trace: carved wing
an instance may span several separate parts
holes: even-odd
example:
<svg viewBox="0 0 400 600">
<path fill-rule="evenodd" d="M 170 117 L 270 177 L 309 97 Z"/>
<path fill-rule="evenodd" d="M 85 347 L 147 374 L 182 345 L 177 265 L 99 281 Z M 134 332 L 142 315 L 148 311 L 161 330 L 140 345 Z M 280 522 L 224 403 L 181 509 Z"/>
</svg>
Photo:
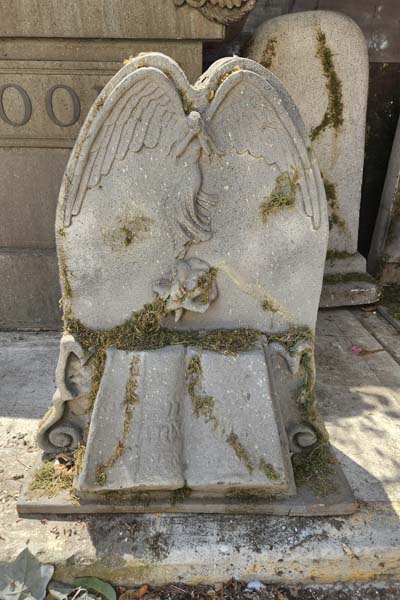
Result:
<svg viewBox="0 0 400 600">
<path fill-rule="evenodd" d="M 260 75 L 237 66 L 225 79 L 216 92 L 211 104 L 205 115 L 207 130 L 218 148 L 225 152 L 247 153 L 257 159 L 263 159 L 277 171 L 277 176 L 285 174 L 288 182 L 292 182 L 294 191 L 301 194 L 305 213 L 311 218 L 315 229 L 320 228 L 321 220 L 322 202 L 326 203 L 321 185 L 319 172 L 310 158 L 310 150 L 305 144 L 303 132 L 299 131 L 291 118 L 279 92 Z M 213 127 L 217 120 L 225 126 Z M 241 126 L 238 126 L 238 114 L 241 118 Z"/>
<path fill-rule="evenodd" d="M 169 78 L 157 68 L 139 68 L 126 76 L 106 97 L 102 106 L 95 104 L 88 116 L 87 120 L 75 147 L 75 153 L 79 149 L 81 156 L 79 171 L 74 173 L 71 186 L 65 206 L 64 219 L 64 226 L 70 225 L 72 217 L 79 214 L 86 192 L 100 183 L 102 177 L 108 175 L 112 169 L 115 161 L 122 161 L 129 151 L 138 152 L 144 147 L 152 149 L 161 144 L 167 156 L 171 152 L 173 146 L 184 138 L 189 128 L 178 90 Z"/>
</svg>

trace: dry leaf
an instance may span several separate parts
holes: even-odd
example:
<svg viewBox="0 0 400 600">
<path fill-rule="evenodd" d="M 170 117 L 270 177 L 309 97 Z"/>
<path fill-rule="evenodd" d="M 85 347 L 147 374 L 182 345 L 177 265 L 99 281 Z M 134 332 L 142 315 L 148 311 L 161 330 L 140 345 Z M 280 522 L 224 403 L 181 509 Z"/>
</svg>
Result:
<svg viewBox="0 0 400 600">
<path fill-rule="evenodd" d="M 384 351 L 384 349 L 383 348 L 379 349 L 370 349 L 364 346 L 353 344 L 355 345 L 352 345 L 351 349 L 353 353 L 359 356 L 365 356 L 373 354 Z"/>
<path fill-rule="evenodd" d="M 282 594 L 278 589 L 277 591 L 277 597 L 276 595 L 277 600 L 288 600 L 286 595 Z"/>
</svg>

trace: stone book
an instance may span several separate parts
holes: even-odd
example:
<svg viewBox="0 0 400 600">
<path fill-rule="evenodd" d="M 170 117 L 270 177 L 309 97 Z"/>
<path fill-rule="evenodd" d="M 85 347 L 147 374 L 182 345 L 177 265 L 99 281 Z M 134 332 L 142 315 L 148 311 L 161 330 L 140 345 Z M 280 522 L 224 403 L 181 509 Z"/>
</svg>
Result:
<svg viewBox="0 0 400 600">
<path fill-rule="evenodd" d="M 233 356 L 179 345 L 151 351 L 131 352 L 110 348 L 107 352 L 106 366 L 94 406 L 92 424 L 88 434 L 87 455 L 78 484 L 78 491 L 169 491 L 188 486 L 192 491 L 229 493 L 237 489 L 262 491 L 266 494 L 291 491 L 292 473 L 281 446 L 282 425 L 274 396 L 273 383 L 263 347 Z"/>
</svg>

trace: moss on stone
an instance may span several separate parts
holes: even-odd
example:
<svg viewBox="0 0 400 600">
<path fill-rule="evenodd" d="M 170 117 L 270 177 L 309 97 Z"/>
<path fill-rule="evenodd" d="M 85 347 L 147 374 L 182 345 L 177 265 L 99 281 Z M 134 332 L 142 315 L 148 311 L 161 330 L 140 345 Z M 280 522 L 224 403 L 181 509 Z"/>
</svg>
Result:
<svg viewBox="0 0 400 600">
<path fill-rule="evenodd" d="M 343 273 L 331 274 L 325 275 L 323 280 L 325 284 L 332 285 L 330 284 L 344 283 L 354 281 L 359 281 L 372 283 L 376 283 L 373 277 L 366 273 L 352 272 L 354 273 Z"/>
<path fill-rule="evenodd" d="M 333 249 L 334 250 L 328 250 L 326 255 L 327 259 L 331 260 L 335 260 L 335 259 L 339 260 L 343 260 L 349 258 L 350 258 L 355 255 L 346 251 L 342 251 Z"/>
<path fill-rule="evenodd" d="M 400 284 L 389 284 L 383 286 L 382 291 L 382 303 L 387 309 L 390 315 L 395 319 L 400 320 Z"/>
<path fill-rule="evenodd" d="M 68 469 L 56 471 L 54 461 L 44 461 L 35 472 L 29 487 L 29 491 L 35 494 L 40 494 L 45 496 L 51 498 L 56 496 L 65 490 L 71 490 L 75 471 L 72 469 Z"/>
<path fill-rule="evenodd" d="M 329 225 L 329 229 L 332 229 L 335 225 L 339 230 L 345 231 L 347 227 L 345 220 L 341 216 L 339 210 L 339 205 L 337 199 L 336 187 L 334 183 L 329 181 L 321 172 L 327 200 L 329 216 L 328 215 Z"/>
<path fill-rule="evenodd" d="M 233 488 L 227 492 L 226 491 L 225 498 L 237 500 L 241 502 L 248 503 L 256 503 L 262 501 L 268 501 L 276 498 L 275 494 L 274 497 L 263 488 L 255 488 L 247 489 L 237 488 Z"/>
<path fill-rule="evenodd" d="M 270 298 L 266 298 L 261 301 L 261 307 L 263 311 L 270 312 L 278 312 L 281 310 L 280 309 L 279 305 Z"/>
<path fill-rule="evenodd" d="M 209 267 L 208 271 L 198 277 L 197 281 L 196 290 L 200 290 L 200 295 L 198 296 L 198 300 L 200 304 L 209 304 L 209 294 L 215 280 L 217 273 L 217 269 L 214 267 Z"/>
<path fill-rule="evenodd" d="M 308 423 L 313 424 L 317 419 L 317 413 L 315 408 L 316 400 L 314 389 L 315 381 L 315 369 L 313 352 L 310 350 L 303 351 L 300 361 L 300 368 L 303 378 L 302 382 L 298 391 L 297 397 L 297 401 L 302 413 L 304 420 Z"/>
<path fill-rule="evenodd" d="M 271 343 L 276 342 L 282 344 L 287 349 L 290 354 L 296 352 L 296 347 L 299 342 L 314 342 L 314 335 L 310 328 L 305 326 L 303 327 L 291 327 L 283 332 L 279 332 L 271 334 L 268 334 L 268 342 Z"/>
<path fill-rule="evenodd" d="M 265 475 L 267 479 L 275 481 L 279 479 L 280 478 L 279 474 L 275 469 L 272 464 L 268 463 L 264 458 L 261 458 L 258 466 L 260 471 Z"/>
<path fill-rule="evenodd" d="M 59 255 L 60 275 L 62 280 L 63 286 L 63 298 L 70 299 L 72 298 L 72 288 L 70 283 L 69 272 L 67 266 L 65 254 L 62 248 L 59 248 Z"/>
<path fill-rule="evenodd" d="M 320 124 L 312 129 L 310 135 L 312 142 L 327 128 L 332 128 L 337 132 L 343 124 L 344 120 L 343 113 L 342 83 L 337 75 L 333 59 L 333 53 L 327 44 L 326 35 L 319 27 L 316 35 L 317 41 L 317 49 L 316 56 L 320 59 L 324 76 L 326 79 L 326 87 L 328 95 L 328 105 Z"/>
<path fill-rule="evenodd" d="M 243 70 L 239 65 L 238 65 L 234 67 L 234 68 L 220 76 L 218 80 L 218 86 L 222 84 L 229 76 L 236 72 Z"/>
<path fill-rule="evenodd" d="M 105 360 L 104 354 L 106 349 L 111 346 L 126 350 L 145 350 L 161 348 L 170 345 L 195 345 L 201 349 L 210 350 L 227 354 L 232 354 L 253 349 L 261 334 L 258 330 L 251 328 L 225 329 L 186 331 L 165 328 L 161 326 L 161 321 L 166 316 L 165 302 L 157 295 L 153 301 L 147 304 L 140 310 L 133 313 L 131 318 L 120 325 L 108 330 L 94 330 L 87 327 L 78 320 L 67 314 L 65 318 L 66 330 L 79 340 L 82 346 L 86 349 L 93 347 L 97 349 L 95 360 L 98 373 Z M 99 351 L 103 352 L 101 356 L 96 356 Z"/>
<path fill-rule="evenodd" d="M 254 466 L 249 453 L 239 440 L 238 436 L 232 431 L 226 438 L 226 442 L 231 446 L 237 457 L 245 466 L 251 474 L 254 470 Z"/>
<path fill-rule="evenodd" d="M 274 188 L 270 195 L 264 198 L 264 199 L 260 206 L 260 213 L 263 224 L 266 223 L 271 213 L 273 213 L 283 208 L 291 208 L 295 203 L 297 190 L 299 189 L 299 185 L 298 180 L 299 178 L 297 170 L 294 170 L 292 174 L 285 172 L 281 173 L 276 179 Z"/>
<path fill-rule="evenodd" d="M 188 487 L 186 483 L 183 487 L 173 491 L 170 495 L 170 503 L 173 505 L 184 502 L 187 499 L 191 496 L 192 492 L 191 488 Z"/>
<path fill-rule="evenodd" d="M 190 357 L 187 365 L 185 374 L 188 393 L 191 400 L 194 413 L 197 417 L 203 416 L 207 422 L 211 422 L 215 431 L 218 425 L 218 421 L 214 413 L 214 405 L 215 403 L 213 397 L 206 394 L 204 392 L 201 388 L 202 369 L 199 355 L 195 355 Z"/>
<path fill-rule="evenodd" d="M 260 61 L 261 65 L 268 69 L 272 66 L 273 60 L 276 56 L 276 52 L 277 38 L 272 38 L 267 41 Z"/>
<path fill-rule="evenodd" d="M 315 445 L 309 448 L 305 449 L 300 453 L 293 455 L 292 461 L 296 484 L 301 485 L 307 484 L 317 496 L 323 497 L 335 491 L 335 486 L 332 480 L 334 473 L 333 463 L 335 462 L 331 454 L 329 443 L 320 439 Z"/>
</svg>

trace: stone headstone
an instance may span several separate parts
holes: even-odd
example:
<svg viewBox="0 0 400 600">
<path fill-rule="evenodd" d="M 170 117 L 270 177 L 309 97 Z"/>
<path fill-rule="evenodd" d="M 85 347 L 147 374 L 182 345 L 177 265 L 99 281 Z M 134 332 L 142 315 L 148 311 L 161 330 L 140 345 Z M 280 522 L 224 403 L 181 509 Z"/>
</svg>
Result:
<svg viewBox="0 0 400 600">
<path fill-rule="evenodd" d="M 243 494 L 265 503 L 269 497 L 296 493 L 290 456 L 326 438 L 315 409 L 313 340 L 328 236 L 327 206 L 321 178 L 296 107 L 277 78 L 255 62 L 238 58 L 224 59 L 214 64 L 192 87 L 176 62 L 161 54 L 149 53 L 132 60 L 113 77 L 90 110 L 67 167 L 58 204 L 56 230 L 66 332 L 62 338 L 54 404 L 41 423 L 38 440 L 48 454 L 67 448 L 80 454 L 73 490 L 83 506 L 97 496 L 115 507 L 115 494 L 127 494 L 127 506 L 135 505 L 137 494 L 148 494 L 147 511 L 157 499 L 179 506 L 202 497 L 202 510 L 211 510 L 216 497 L 221 508 L 229 500 L 237 511 L 243 504 Z"/>
<path fill-rule="evenodd" d="M 0 172 L 2 183 L 0 191 L 1 220 L 0 225 L 0 279 L 5 282 L 0 293 L 0 327 L 60 327 L 59 296 L 54 231 L 54 219 L 58 192 L 69 155 L 89 109 L 105 84 L 119 69 L 125 60 L 142 52 L 157 51 L 165 52 L 178 61 L 192 82 L 202 73 L 203 45 L 204 40 L 222 41 L 228 36 L 232 25 L 237 29 L 254 4 L 254 0 L 244 0 L 222 9 L 207 2 L 200 8 L 172 0 L 84 0 L 72 3 L 66 0 L 7 0 L 1 4 L 0 36 Z"/>
<path fill-rule="evenodd" d="M 321 301 L 321 306 L 331 306 L 374 302 L 378 296 L 377 288 L 366 273 L 366 260 L 357 251 L 361 190 L 364 155 L 366 113 L 368 86 L 368 56 L 366 42 L 360 29 L 351 19 L 341 14 L 327 11 L 311 11 L 281 16 L 267 21 L 258 28 L 247 51 L 248 57 L 259 62 L 274 73 L 283 83 L 299 109 L 305 123 L 310 145 L 315 153 L 324 181 L 329 211 L 330 233 L 325 275 L 325 283 Z"/>
<path fill-rule="evenodd" d="M 368 265 L 370 272 L 375 274 L 382 283 L 400 283 L 400 122 L 399 120 L 393 145 L 381 201 L 368 258 Z"/>
</svg>

